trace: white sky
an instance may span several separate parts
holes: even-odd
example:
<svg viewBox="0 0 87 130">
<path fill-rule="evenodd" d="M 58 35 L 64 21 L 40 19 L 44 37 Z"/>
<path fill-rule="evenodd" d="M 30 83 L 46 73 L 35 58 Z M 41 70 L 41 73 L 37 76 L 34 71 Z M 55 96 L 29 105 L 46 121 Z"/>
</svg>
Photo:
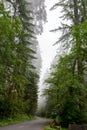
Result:
<svg viewBox="0 0 87 130">
<path fill-rule="evenodd" d="M 53 33 L 49 31 L 52 30 L 56 28 L 58 28 L 58 27 L 60 24 L 60 8 L 53 11 L 48 10 L 57 2 L 59 1 L 57 0 L 45 0 L 45 2 L 47 13 L 47 21 L 48 21 L 44 26 L 44 32 L 42 33 L 43 34 L 38 36 L 38 40 L 41 52 L 42 61 L 42 65 L 40 78 L 39 87 L 39 97 L 38 104 L 39 102 L 39 107 L 44 105 L 43 102 L 45 102 L 45 99 L 40 96 L 42 93 L 42 91 L 44 87 L 43 81 L 44 82 L 45 75 L 49 69 L 52 62 L 56 54 L 56 51 L 58 47 L 58 45 L 54 46 L 52 45 L 59 39 L 57 38 L 61 35 L 57 33 Z"/>
<path fill-rule="evenodd" d="M 44 31 L 41 36 L 40 34 L 38 37 L 38 39 L 39 43 L 41 52 L 42 60 L 42 67 L 41 71 L 40 84 L 39 82 L 40 89 L 43 83 L 44 73 L 45 75 L 46 71 L 50 68 L 51 63 L 53 60 L 56 54 L 56 52 L 57 46 L 53 46 L 53 44 L 57 41 L 58 37 L 59 34 L 57 33 L 48 32 L 51 30 L 57 28 L 60 23 L 59 14 L 60 14 L 59 9 L 53 11 L 49 11 L 50 8 L 57 2 L 59 1 L 57 0 L 44 0 L 47 2 L 45 2 L 47 13 L 47 21 L 48 21 L 44 26 Z"/>
<path fill-rule="evenodd" d="M 38 39 L 41 51 L 42 61 L 43 61 L 42 66 L 42 70 L 43 74 L 46 70 L 46 69 L 50 67 L 50 63 L 51 63 L 56 53 L 56 48 L 58 47 L 52 45 L 57 41 L 57 36 L 58 34 L 50 32 L 49 31 L 57 27 L 58 27 L 58 26 L 60 22 L 59 17 L 58 19 L 58 15 L 59 11 L 58 10 L 50 11 L 49 10 L 56 1 L 59 1 L 57 0 L 46 0 L 45 5 L 46 3 L 47 9 L 46 7 L 47 11 L 47 18 L 48 22 L 44 25 L 44 31 L 42 35 L 38 36 Z"/>
</svg>

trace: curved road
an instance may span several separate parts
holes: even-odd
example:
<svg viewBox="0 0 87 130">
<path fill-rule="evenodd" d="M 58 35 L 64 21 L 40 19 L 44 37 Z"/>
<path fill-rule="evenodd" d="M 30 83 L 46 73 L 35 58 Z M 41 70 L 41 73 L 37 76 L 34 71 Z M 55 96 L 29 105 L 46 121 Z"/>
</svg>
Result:
<svg viewBox="0 0 87 130">
<path fill-rule="evenodd" d="M 46 126 L 49 122 L 49 120 L 37 117 L 37 119 L 32 121 L 20 123 L 19 124 L 11 125 L 3 127 L 0 127 L 0 130 L 45 130 L 43 129 L 45 125 Z"/>
</svg>

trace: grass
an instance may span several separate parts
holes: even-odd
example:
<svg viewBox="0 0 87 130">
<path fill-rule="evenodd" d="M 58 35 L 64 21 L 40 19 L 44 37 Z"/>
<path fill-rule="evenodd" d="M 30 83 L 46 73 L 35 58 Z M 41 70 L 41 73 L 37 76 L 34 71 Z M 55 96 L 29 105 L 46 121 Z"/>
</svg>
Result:
<svg viewBox="0 0 87 130">
<path fill-rule="evenodd" d="M 0 122 L 0 126 L 5 126 L 18 123 L 21 122 L 30 121 L 36 118 L 32 116 L 22 115 L 20 115 L 14 118 L 11 118 L 5 119 L 1 121 Z"/>
<path fill-rule="evenodd" d="M 49 127 L 51 126 L 46 126 L 44 130 L 58 130 L 54 128 Z M 63 128 L 60 129 L 63 130 L 67 130 L 69 129 Z"/>
</svg>

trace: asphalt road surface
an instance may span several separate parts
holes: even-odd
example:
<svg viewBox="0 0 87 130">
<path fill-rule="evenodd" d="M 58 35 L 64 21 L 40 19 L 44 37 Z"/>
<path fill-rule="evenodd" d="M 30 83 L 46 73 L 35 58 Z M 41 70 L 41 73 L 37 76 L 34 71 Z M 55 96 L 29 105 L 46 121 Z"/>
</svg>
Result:
<svg viewBox="0 0 87 130">
<path fill-rule="evenodd" d="M 0 130 L 45 130 L 43 129 L 45 125 L 46 126 L 49 122 L 49 120 L 37 117 L 37 119 L 32 121 L 20 123 L 19 124 L 11 125 L 3 127 L 0 127 Z"/>
</svg>

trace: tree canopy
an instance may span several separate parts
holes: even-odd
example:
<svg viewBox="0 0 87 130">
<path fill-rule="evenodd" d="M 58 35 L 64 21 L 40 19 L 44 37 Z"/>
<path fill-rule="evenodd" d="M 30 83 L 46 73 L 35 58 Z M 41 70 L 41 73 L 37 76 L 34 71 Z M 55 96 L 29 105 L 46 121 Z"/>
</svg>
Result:
<svg viewBox="0 0 87 130">
<path fill-rule="evenodd" d="M 60 38 L 55 44 L 59 43 L 63 45 L 62 47 L 62 54 L 54 67 L 52 72 L 49 77 L 46 81 L 47 85 L 48 83 L 50 87 L 44 90 L 44 94 L 47 95 L 47 104 L 46 109 L 47 107 L 46 115 L 49 116 L 53 116 L 56 112 L 56 116 L 58 116 L 59 121 L 62 125 L 66 126 L 71 123 L 87 123 L 87 81 L 86 83 L 87 77 L 87 51 L 86 53 L 87 47 L 87 36 L 86 38 L 87 30 L 87 19 L 86 21 L 87 13 L 87 4 L 86 0 L 60 0 L 59 2 L 54 5 L 51 9 L 51 10 L 57 8 L 61 6 L 62 10 L 62 17 L 61 17 L 64 22 L 63 21 L 60 28 L 53 30 L 56 31 L 62 31 L 62 34 Z M 68 50 L 67 53 L 63 53 L 65 51 L 63 50 Z"/>
<path fill-rule="evenodd" d="M 38 89 L 38 82 L 39 76 L 36 70 L 37 66 L 35 65 L 34 65 L 36 58 L 37 60 L 36 54 L 37 52 L 36 41 L 37 43 L 35 31 L 34 19 L 31 4 L 26 0 L 21 0 L 23 1 L 17 0 L 13 1 L 11 0 L 7 0 L 5 1 L 1 0 L 0 3 L 0 78 L 0 105 L 0 120 L 5 119 L 11 117 L 13 118 L 19 114 L 35 115 L 37 109 Z"/>
</svg>

